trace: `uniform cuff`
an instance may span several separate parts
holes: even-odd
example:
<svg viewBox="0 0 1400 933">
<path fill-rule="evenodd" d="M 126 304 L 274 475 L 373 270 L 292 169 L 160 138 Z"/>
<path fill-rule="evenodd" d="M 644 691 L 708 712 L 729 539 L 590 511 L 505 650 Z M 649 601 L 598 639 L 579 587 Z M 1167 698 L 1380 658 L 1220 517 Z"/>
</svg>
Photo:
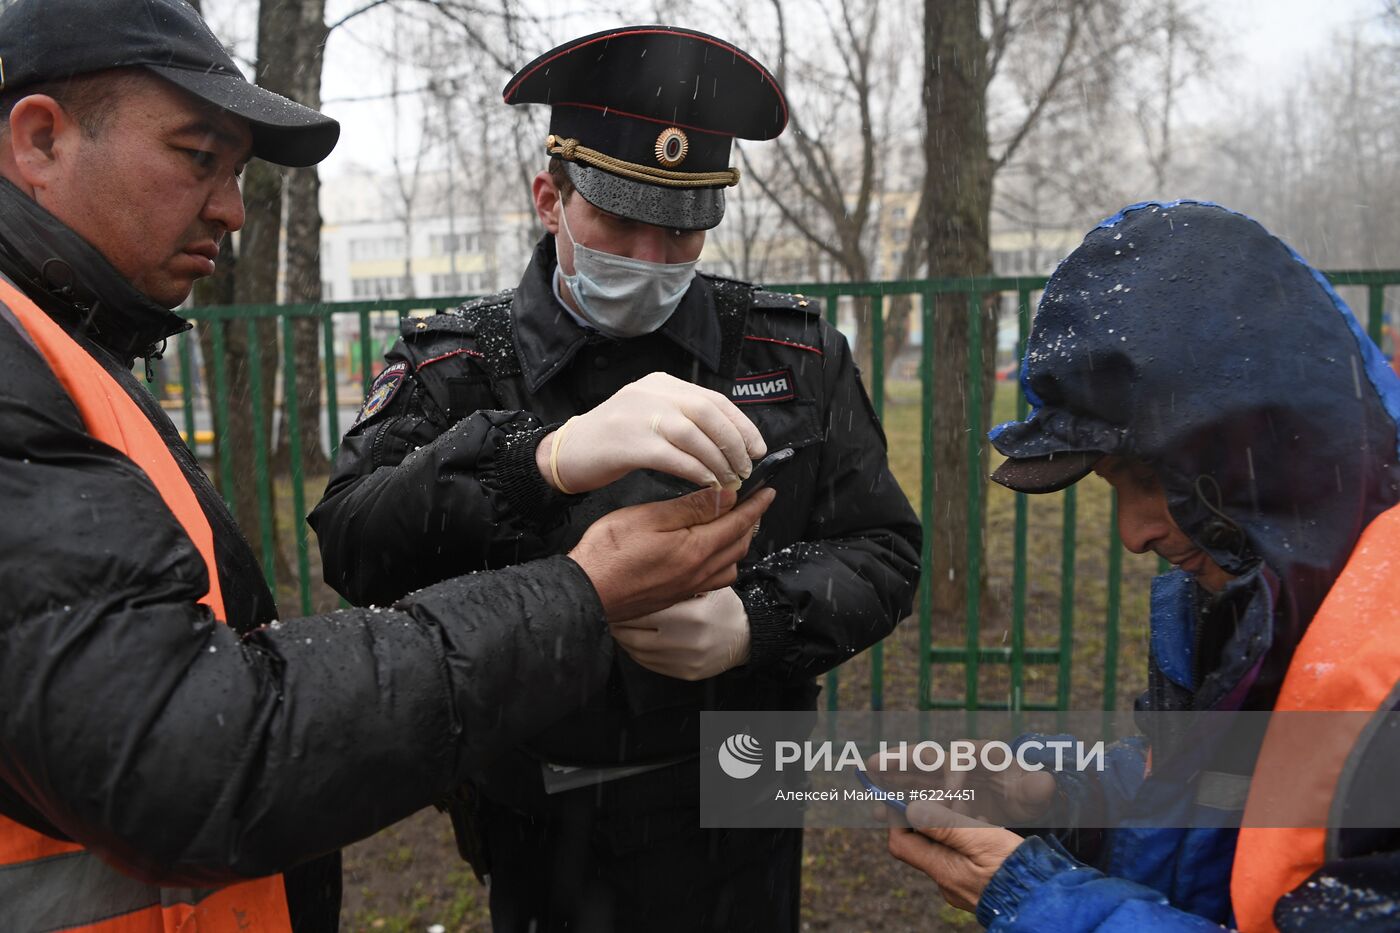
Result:
<svg viewBox="0 0 1400 933">
<path fill-rule="evenodd" d="M 1029 837 L 1005 860 L 989 882 L 977 904 L 976 918 L 983 927 L 991 927 L 995 922 L 1014 920 L 1024 899 L 1047 880 L 1060 873 L 1084 867 L 1070 856 L 1058 843 L 1038 837 Z"/>
<path fill-rule="evenodd" d="M 758 672 L 773 668 L 780 662 L 785 651 L 795 640 L 796 614 L 794 609 L 776 590 L 770 581 L 758 580 L 735 588 L 747 614 L 750 630 L 750 656 L 747 665 Z"/>
<path fill-rule="evenodd" d="M 492 486 L 502 494 L 513 513 L 522 517 L 540 530 L 547 530 L 562 522 L 568 507 L 577 497 L 563 496 L 545 481 L 536 464 L 537 447 L 551 429 L 540 426 L 534 418 L 525 417 L 500 426 L 503 437 L 496 447 L 493 465 L 489 472 Z"/>
</svg>

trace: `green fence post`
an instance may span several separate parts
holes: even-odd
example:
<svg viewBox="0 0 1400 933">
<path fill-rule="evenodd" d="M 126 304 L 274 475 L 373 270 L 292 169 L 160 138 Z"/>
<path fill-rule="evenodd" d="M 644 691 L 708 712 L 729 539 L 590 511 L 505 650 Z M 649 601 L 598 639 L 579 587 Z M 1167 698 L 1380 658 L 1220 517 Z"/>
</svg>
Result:
<svg viewBox="0 0 1400 933">
<path fill-rule="evenodd" d="M 934 377 L 934 318 L 935 302 L 933 292 L 922 292 L 921 349 L 921 484 L 920 513 L 923 531 L 919 618 L 920 629 L 919 708 L 925 710 L 932 708 L 932 609 L 931 594 L 934 480 L 933 459 L 933 419 L 935 400 Z"/>
<path fill-rule="evenodd" d="M 1069 702 L 1072 655 L 1075 579 L 1075 558 L 1077 511 L 1076 486 L 1072 485 L 1063 491 L 1063 512 L 1061 578 L 1059 665 L 1057 684 L 1057 708 L 1062 711 L 1068 709 Z"/>
<path fill-rule="evenodd" d="M 229 443 L 228 427 L 230 422 L 227 362 L 227 346 L 224 321 L 215 319 L 210 322 L 213 357 L 212 363 L 214 374 L 214 403 L 211 407 L 219 464 L 219 491 L 231 509 L 235 508 L 232 486 L 233 467 L 231 447 Z"/>
<path fill-rule="evenodd" d="M 871 327 L 869 337 L 871 349 L 872 370 L 871 377 L 872 402 L 877 418 L 883 420 L 885 390 L 883 297 L 875 294 L 871 299 Z M 884 671 L 883 640 L 871 647 L 871 708 L 877 711 L 883 709 L 883 679 Z"/>
<path fill-rule="evenodd" d="M 1103 708 L 1106 712 L 1116 709 L 1116 686 L 1119 646 L 1122 551 L 1117 530 L 1118 506 L 1116 491 L 1110 489 L 1110 500 L 1108 574 L 1104 672 Z"/>
<path fill-rule="evenodd" d="M 1011 711 L 1022 711 L 1024 703 L 1024 676 L 1025 624 L 1028 578 L 1028 499 L 1025 493 L 1016 493 L 1014 497 L 1013 584 L 1011 647 Z M 1016 360 L 1023 360 L 1030 326 L 1030 293 L 1028 289 L 1019 289 L 1017 310 L 1018 330 Z M 1018 377 L 1016 410 L 1018 420 L 1023 420 L 1028 414 L 1028 402 Z"/>
<path fill-rule="evenodd" d="M 967 541 L 969 568 L 966 584 L 966 709 L 978 710 L 980 626 L 981 518 L 981 467 L 980 460 L 983 399 L 982 382 L 982 294 L 972 291 L 968 297 L 967 311 L 969 315 L 969 347 L 967 365 L 968 390 L 965 410 L 969 428 L 967 435 L 968 480 L 967 493 L 968 526 Z"/>
<path fill-rule="evenodd" d="M 312 613 L 304 484 L 303 455 L 300 432 L 300 419 L 293 320 L 290 314 L 281 318 L 284 350 L 284 402 L 290 437 L 290 463 L 293 503 L 293 533 L 297 557 L 298 585 L 302 614 L 307 616 Z"/>
<path fill-rule="evenodd" d="M 1368 334 L 1379 347 L 1382 341 L 1384 310 L 1384 284 L 1371 284 L 1368 289 Z M 1399 347 L 1396 352 L 1400 352 Z"/>
<path fill-rule="evenodd" d="M 373 363 L 377 356 L 374 351 L 371 329 L 371 319 L 369 309 L 362 308 L 359 313 L 362 396 L 367 396 L 373 379 Z"/>
<path fill-rule="evenodd" d="M 268 448 L 268 439 L 264 432 L 262 413 L 264 405 L 263 390 L 261 382 L 262 370 L 261 346 L 259 345 L 257 329 L 258 317 L 250 315 L 245 322 L 249 347 L 249 372 L 252 414 L 251 422 L 254 444 L 254 465 L 265 577 L 275 596 L 276 592 L 276 541 L 273 517 Z"/>
<path fill-rule="evenodd" d="M 187 446 L 197 459 L 196 421 L 195 414 L 195 394 L 193 372 L 194 367 L 192 346 L 196 330 L 191 330 L 179 336 L 179 355 L 181 370 L 182 400 L 182 419 L 185 429 Z"/>
<path fill-rule="evenodd" d="M 333 461 L 337 453 L 341 437 L 339 422 L 337 382 L 337 362 L 335 349 L 334 312 L 328 308 L 324 312 L 323 326 L 324 364 L 326 376 L 326 406 L 330 457 Z"/>
</svg>

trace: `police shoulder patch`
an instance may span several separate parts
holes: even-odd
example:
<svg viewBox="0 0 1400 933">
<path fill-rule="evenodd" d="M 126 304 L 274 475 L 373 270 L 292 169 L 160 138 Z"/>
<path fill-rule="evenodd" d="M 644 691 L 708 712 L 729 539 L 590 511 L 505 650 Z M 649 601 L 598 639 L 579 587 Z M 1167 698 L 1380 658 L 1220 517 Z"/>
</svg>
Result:
<svg viewBox="0 0 1400 933">
<path fill-rule="evenodd" d="M 738 376 L 730 392 L 731 400 L 738 405 L 792 401 L 796 396 L 794 379 L 790 368 L 781 369 Z"/>
<path fill-rule="evenodd" d="M 820 303 L 801 294 L 769 291 L 759 286 L 753 293 L 752 307 L 756 309 L 775 309 L 797 311 L 802 313 L 815 315 L 820 313 Z"/>
<path fill-rule="evenodd" d="M 408 373 L 408 364 L 401 361 L 392 364 L 381 371 L 372 384 L 368 394 L 352 427 L 365 421 L 384 409 L 399 391 Z"/>
</svg>

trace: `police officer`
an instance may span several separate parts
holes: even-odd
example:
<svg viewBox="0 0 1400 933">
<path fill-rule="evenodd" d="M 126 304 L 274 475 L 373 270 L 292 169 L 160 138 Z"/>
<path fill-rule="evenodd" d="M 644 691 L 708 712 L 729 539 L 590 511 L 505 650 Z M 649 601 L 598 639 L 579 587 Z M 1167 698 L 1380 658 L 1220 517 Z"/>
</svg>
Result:
<svg viewBox="0 0 1400 933">
<path fill-rule="evenodd" d="M 801 838 L 799 830 L 700 830 L 696 754 L 700 710 L 811 710 L 818 692 L 814 678 L 886 636 L 909 611 L 919 574 L 920 527 L 888 468 L 884 438 L 844 339 L 805 299 L 695 272 L 706 231 L 722 221 L 726 189 L 739 181 L 730 163 L 732 140 L 775 138 L 788 121 L 786 100 L 770 73 L 740 49 L 701 32 L 639 25 L 578 38 L 546 53 L 516 74 L 503 93 L 507 104 L 551 104 L 547 167 L 533 180 L 534 205 L 545 231 L 518 287 L 429 319 L 407 321 L 360 419 L 344 441 L 329 487 L 313 515 L 328 581 L 356 603 L 387 601 L 445 576 L 561 552 L 600 516 L 621 505 L 664 498 L 698 485 L 736 486 L 764 453 L 791 447 L 796 454 L 772 482 L 778 493 L 734 585 L 612 627 L 614 664 L 610 689 L 585 712 L 556 723 L 482 781 L 456 815 L 465 850 L 490 877 L 493 920 L 499 930 L 797 929 Z M 534 685 L 521 682 L 519 703 L 529 703 Z"/>
</svg>

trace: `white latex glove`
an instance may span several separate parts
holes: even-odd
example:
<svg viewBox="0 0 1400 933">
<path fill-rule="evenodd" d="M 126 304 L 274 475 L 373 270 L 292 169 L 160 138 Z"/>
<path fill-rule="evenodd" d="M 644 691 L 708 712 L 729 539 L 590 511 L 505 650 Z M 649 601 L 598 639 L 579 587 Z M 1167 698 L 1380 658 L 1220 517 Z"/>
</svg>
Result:
<svg viewBox="0 0 1400 933">
<path fill-rule="evenodd" d="M 731 586 L 699 595 L 662 610 L 624 622 L 609 625 L 613 638 L 640 665 L 662 675 L 690 681 L 707 679 L 746 662 L 750 652 L 750 632 L 748 619 L 741 600 Z"/>
<path fill-rule="evenodd" d="M 703 486 L 736 489 L 752 470 L 752 462 L 767 453 L 763 437 L 747 416 L 725 396 L 658 371 L 629 384 L 590 412 L 575 417 L 540 443 L 536 461 L 541 474 L 552 487 L 573 494 L 602 488 L 636 469 L 654 469 Z"/>
</svg>

